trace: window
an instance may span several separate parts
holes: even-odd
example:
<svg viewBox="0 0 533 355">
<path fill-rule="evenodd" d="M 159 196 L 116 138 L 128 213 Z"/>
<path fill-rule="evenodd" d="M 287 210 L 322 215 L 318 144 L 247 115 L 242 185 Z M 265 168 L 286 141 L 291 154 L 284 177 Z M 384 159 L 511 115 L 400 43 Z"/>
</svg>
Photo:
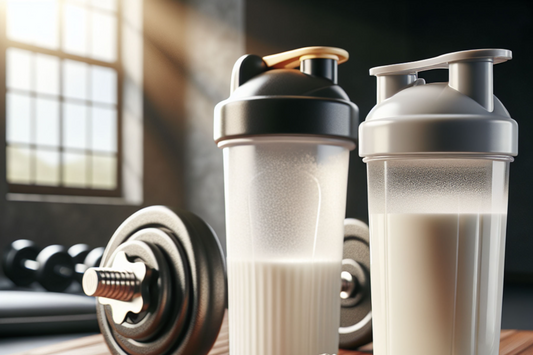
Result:
<svg viewBox="0 0 533 355">
<path fill-rule="evenodd" d="M 121 28 L 120 4 L 115 0 L 6 0 L 6 46 L 5 55 L 6 77 L 5 107 L 6 119 L 6 174 L 10 192 L 24 193 L 105 196 L 121 196 L 121 103 L 123 74 L 119 44 Z"/>
</svg>

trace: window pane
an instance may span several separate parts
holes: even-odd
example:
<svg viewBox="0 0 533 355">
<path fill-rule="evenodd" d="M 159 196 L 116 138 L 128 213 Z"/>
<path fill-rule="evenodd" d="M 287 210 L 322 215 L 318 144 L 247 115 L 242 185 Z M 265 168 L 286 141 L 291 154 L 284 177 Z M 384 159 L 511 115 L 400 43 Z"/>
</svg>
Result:
<svg viewBox="0 0 533 355">
<path fill-rule="evenodd" d="M 70 148 L 87 149 L 87 114 L 88 106 L 70 103 L 65 103 L 63 107 L 63 143 L 65 147 Z"/>
<path fill-rule="evenodd" d="M 116 1 L 114 0 L 92 0 L 91 2 L 92 6 L 102 9 L 106 10 L 113 11 L 116 9 Z"/>
<path fill-rule="evenodd" d="M 92 11 L 91 42 L 91 56 L 96 59 L 110 62 L 114 62 L 116 59 L 117 48 L 116 47 L 116 34 L 117 28 L 115 16 L 96 11 Z"/>
<path fill-rule="evenodd" d="M 31 144 L 31 109 L 32 99 L 30 96 L 11 93 L 8 93 L 6 99 L 6 119 L 6 136 L 8 143 L 22 143 Z"/>
<path fill-rule="evenodd" d="M 57 16 L 58 12 L 57 7 L 57 1 L 53 0 L 36 0 L 30 1 L 32 4 L 32 8 L 35 18 L 31 25 L 35 32 L 34 43 L 36 45 L 55 49 L 58 48 L 58 20 Z"/>
<path fill-rule="evenodd" d="M 6 147 L 7 163 L 7 178 L 8 182 L 13 183 L 21 183 L 25 184 L 30 183 L 30 173 L 31 151 L 29 148 L 22 148 L 10 146 Z"/>
<path fill-rule="evenodd" d="M 116 110 L 108 108 L 92 107 L 91 137 L 92 141 L 91 148 L 96 151 L 109 152 L 117 152 L 117 129 Z"/>
<path fill-rule="evenodd" d="M 59 58 L 52 56 L 41 54 L 36 54 L 36 91 L 40 93 L 48 94 L 53 95 L 59 95 Z"/>
<path fill-rule="evenodd" d="M 63 87 L 64 95 L 67 97 L 85 100 L 87 97 L 87 88 L 88 66 L 87 64 L 81 62 L 69 60 L 64 60 L 63 65 Z"/>
<path fill-rule="evenodd" d="M 7 36 L 12 40 L 29 43 L 39 46 L 55 49 L 58 45 L 57 7 L 57 0 L 7 0 L 7 7 L 6 17 L 7 25 Z"/>
<path fill-rule="evenodd" d="M 121 8 L 124 21 L 130 28 L 137 30 L 142 30 L 142 14 L 143 0 L 122 0 Z"/>
<path fill-rule="evenodd" d="M 63 23 L 64 27 L 63 32 L 63 47 L 64 51 L 70 53 L 82 56 L 86 56 L 88 52 L 88 13 L 86 9 L 82 7 L 69 4 L 66 4 L 64 8 L 64 14 Z"/>
<path fill-rule="evenodd" d="M 58 147 L 60 142 L 59 141 L 59 102 L 56 100 L 37 98 L 36 101 L 36 142 L 38 145 L 42 145 Z"/>
<path fill-rule="evenodd" d="M 92 100 L 104 103 L 116 104 L 117 90 L 117 75 L 115 70 L 110 68 L 103 67 L 97 66 L 91 66 L 91 82 Z"/>
<path fill-rule="evenodd" d="M 64 152 L 63 157 L 64 170 L 63 181 L 64 185 L 70 187 L 86 187 L 87 179 L 86 167 L 87 165 L 87 156 L 83 154 Z"/>
<path fill-rule="evenodd" d="M 35 182 L 40 185 L 59 185 L 60 179 L 60 171 L 59 169 L 60 165 L 59 152 L 56 150 L 48 151 L 50 150 L 36 150 L 35 154 L 36 156 L 36 173 Z"/>
<path fill-rule="evenodd" d="M 110 189 L 116 189 L 116 157 L 112 156 L 99 156 L 93 155 L 92 160 L 92 184 L 91 184 L 93 188 Z"/>
<path fill-rule="evenodd" d="M 33 43 L 33 35 L 34 29 L 32 25 L 33 19 L 31 8 L 32 2 L 26 1 L 8 0 L 6 8 L 7 37 L 12 40 L 29 43 Z"/>
<path fill-rule="evenodd" d="M 26 90 L 28 91 L 32 89 L 31 78 L 31 68 L 33 53 L 28 51 L 14 48 L 8 48 L 6 51 L 6 75 L 7 87 L 15 89 Z"/>
</svg>

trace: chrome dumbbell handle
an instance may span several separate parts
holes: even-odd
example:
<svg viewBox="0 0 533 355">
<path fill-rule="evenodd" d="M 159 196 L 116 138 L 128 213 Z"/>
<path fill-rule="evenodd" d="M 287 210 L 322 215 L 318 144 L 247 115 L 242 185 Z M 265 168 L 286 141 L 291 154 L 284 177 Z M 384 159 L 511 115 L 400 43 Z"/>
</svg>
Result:
<svg viewBox="0 0 533 355">
<path fill-rule="evenodd" d="M 83 290 L 88 296 L 109 298 L 121 301 L 131 301 L 139 291 L 140 287 L 140 282 L 135 276 L 134 272 L 125 271 L 121 271 L 105 268 L 89 268 L 85 273 L 83 279 Z"/>
<path fill-rule="evenodd" d="M 358 281 L 356 277 L 349 272 L 347 271 L 342 271 L 341 274 L 341 287 L 340 298 L 343 299 L 347 299 L 353 296 L 357 291 L 358 285 Z"/>
<path fill-rule="evenodd" d="M 99 297 L 99 303 L 110 305 L 112 313 L 113 321 L 117 324 L 123 323 L 128 313 L 128 312 L 139 313 L 148 308 L 149 302 L 148 295 L 149 297 L 148 286 L 150 281 L 151 271 L 143 262 L 130 262 L 124 252 L 118 252 L 115 257 L 111 268 L 89 268 L 84 274 L 82 282 L 82 286 L 85 293 L 89 296 Z"/>
</svg>

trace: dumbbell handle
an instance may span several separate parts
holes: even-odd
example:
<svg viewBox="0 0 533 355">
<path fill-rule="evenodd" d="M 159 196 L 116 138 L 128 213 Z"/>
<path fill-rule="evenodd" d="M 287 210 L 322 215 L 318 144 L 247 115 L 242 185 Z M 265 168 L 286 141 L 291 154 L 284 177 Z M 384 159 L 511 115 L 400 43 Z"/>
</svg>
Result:
<svg viewBox="0 0 533 355">
<path fill-rule="evenodd" d="M 102 304 L 107 304 L 111 307 L 113 320 L 117 324 L 122 324 L 128 312 L 137 313 L 147 309 L 149 305 L 149 296 L 148 287 L 150 283 L 151 273 L 151 269 L 145 264 L 141 262 L 130 262 L 127 258 L 125 252 L 118 252 L 115 257 L 111 268 L 89 268 L 83 276 L 82 285 L 84 291 L 88 296 L 103 297 L 98 301 Z"/>
<path fill-rule="evenodd" d="M 55 273 L 64 277 L 71 277 L 73 273 L 71 269 L 60 265 L 57 265 L 53 270 Z M 35 271 L 37 271 L 41 265 L 40 264 L 40 263 L 35 260 L 25 259 L 23 259 L 22 262 L 25 268 Z"/>
<path fill-rule="evenodd" d="M 22 262 L 25 268 L 32 270 L 37 271 L 40 265 L 37 261 L 28 259 L 23 259 Z"/>
<path fill-rule="evenodd" d="M 82 287 L 86 295 L 96 297 L 101 297 L 109 299 L 105 303 L 110 305 L 113 310 L 113 317 L 116 323 L 122 323 L 128 311 L 133 311 L 127 303 L 131 304 L 134 298 L 139 298 L 141 303 L 141 307 L 144 308 L 148 306 L 148 299 L 141 297 L 143 288 L 146 288 L 149 282 L 149 278 L 135 273 L 126 268 L 132 265 L 141 266 L 146 270 L 148 269 L 144 263 L 130 263 L 123 252 L 118 254 L 113 264 L 113 268 L 88 268 L 83 275 Z M 340 296 L 342 300 L 353 296 L 357 291 L 357 279 L 344 270 L 341 274 L 341 285 Z"/>
<path fill-rule="evenodd" d="M 135 276 L 134 272 L 114 270 L 109 268 L 88 268 L 84 275 L 82 284 L 84 292 L 89 296 L 110 298 L 121 301 L 131 301 L 141 285 L 141 283 Z"/>
<path fill-rule="evenodd" d="M 354 294 L 358 292 L 358 289 L 359 283 L 356 277 L 348 272 L 346 271 L 342 271 L 341 274 L 341 290 L 340 295 L 341 299 L 346 299 L 354 296 Z"/>
<path fill-rule="evenodd" d="M 121 301 L 130 301 L 141 287 L 141 281 L 136 278 L 134 273 L 124 270 L 117 270 L 109 268 L 87 268 L 83 276 L 82 286 L 86 295 L 96 297 L 103 297 Z M 357 289 L 357 280 L 354 276 L 344 270 L 341 274 L 341 291 L 340 295 L 343 300 L 353 295 Z"/>
</svg>

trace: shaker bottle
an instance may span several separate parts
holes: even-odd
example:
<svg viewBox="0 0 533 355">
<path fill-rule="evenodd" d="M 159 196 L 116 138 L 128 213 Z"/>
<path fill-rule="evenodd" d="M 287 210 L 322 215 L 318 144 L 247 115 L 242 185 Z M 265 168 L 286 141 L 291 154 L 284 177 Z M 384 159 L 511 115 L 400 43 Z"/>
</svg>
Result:
<svg viewBox="0 0 533 355">
<path fill-rule="evenodd" d="M 341 265 L 349 151 L 356 147 L 358 109 L 337 84 L 337 64 L 348 60 L 348 53 L 343 49 L 324 47 L 308 47 L 265 57 L 250 55 L 242 56 L 233 67 L 231 96 L 216 106 L 214 137 L 218 147 L 223 148 L 226 211 L 230 349 L 230 355 L 312 355 L 337 353 L 340 305 Z"/>
<path fill-rule="evenodd" d="M 367 164 L 369 203 L 374 355 L 450 355 L 498 355 L 500 334 L 509 165 L 518 150 L 518 126 L 503 105 L 493 94 L 493 65 L 511 59 L 511 52 L 503 49 L 484 49 L 456 52 L 421 61 L 372 68 L 369 73 L 377 77 L 377 104 L 360 127 L 360 142 L 359 153 Z M 432 69 L 449 69 L 449 82 L 425 84 L 425 80 L 417 78 L 417 73 Z"/>
</svg>

